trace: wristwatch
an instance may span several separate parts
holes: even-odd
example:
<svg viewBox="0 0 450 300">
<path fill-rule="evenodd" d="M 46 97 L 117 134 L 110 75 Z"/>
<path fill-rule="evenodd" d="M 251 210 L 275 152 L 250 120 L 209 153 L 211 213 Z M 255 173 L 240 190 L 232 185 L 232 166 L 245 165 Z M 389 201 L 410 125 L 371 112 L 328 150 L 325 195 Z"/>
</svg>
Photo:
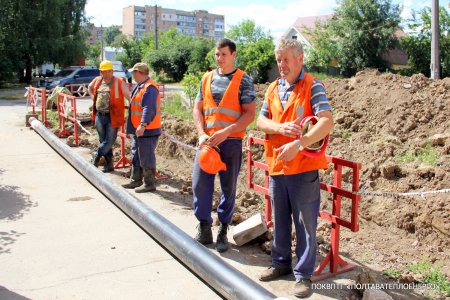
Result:
<svg viewBox="0 0 450 300">
<path fill-rule="evenodd" d="M 300 140 L 296 140 L 296 145 L 297 149 L 299 152 L 303 150 L 305 148 L 301 145 Z"/>
<path fill-rule="evenodd" d="M 145 128 L 147 125 L 146 123 L 140 123 L 141 126 Z"/>
</svg>

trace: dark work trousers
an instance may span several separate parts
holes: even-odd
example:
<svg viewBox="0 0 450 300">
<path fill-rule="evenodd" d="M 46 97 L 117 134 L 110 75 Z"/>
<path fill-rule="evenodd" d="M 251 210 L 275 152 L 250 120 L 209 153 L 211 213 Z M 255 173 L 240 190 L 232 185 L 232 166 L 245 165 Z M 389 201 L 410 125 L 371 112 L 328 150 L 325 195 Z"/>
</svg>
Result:
<svg viewBox="0 0 450 300">
<path fill-rule="evenodd" d="M 242 161 L 242 140 L 238 138 L 229 138 L 219 145 L 221 159 L 225 163 L 227 170 L 219 172 L 220 184 L 222 193 L 220 201 L 217 208 L 218 218 L 221 223 L 230 224 L 232 220 L 234 209 L 236 193 L 236 185 Z M 200 150 L 198 149 L 195 159 L 192 179 L 194 204 L 194 213 L 198 220 L 202 223 L 212 224 L 213 220 L 211 216 L 213 201 L 214 185 L 215 175 L 204 172 L 199 166 L 198 159 Z"/>
<path fill-rule="evenodd" d="M 132 135 L 131 156 L 132 154 L 132 164 L 134 168 L 150 169 L 156 171 L 156 160 L 155 151 L 157 144 L 159 136 L 145 136 L 137 137 L 136 135 Z"/>
<path fill-rule="evenodd" d="M 292 234 L 292 218 L 294 222 L 296 234 L 296 253 L 298 260 L 293 270 L 297 280 L 303 278 L 310 279 L 314 270 L 317 249 L 316 238 L 316 232 L 318 215 L 320 206 L 320 185 L 318 171 L 311 171 L 293 175 L 284 175 L 270 176 L 269 181 L 269 189 L 272 206 L 272 213 L 274 217 L 274 236 L 272 248 L 272 266 L 276 268 L 282 268 L 291 267 L 292 257 L 291 249 L 292 243 L 291 232 Z"/>
<path fill-rule="evenodd" d="M 96 154 L 100 157 L 102 156 L 112 158 L 113 156 L 112 148 L 114 144 L 117 137 L 118 128 L 112 128 L 111 123 L 111 118 L 109 113 L 104 114 L 97 112 L 96 115 L 94 124 L 98 134 L 100 143 Z"/>
</svg>

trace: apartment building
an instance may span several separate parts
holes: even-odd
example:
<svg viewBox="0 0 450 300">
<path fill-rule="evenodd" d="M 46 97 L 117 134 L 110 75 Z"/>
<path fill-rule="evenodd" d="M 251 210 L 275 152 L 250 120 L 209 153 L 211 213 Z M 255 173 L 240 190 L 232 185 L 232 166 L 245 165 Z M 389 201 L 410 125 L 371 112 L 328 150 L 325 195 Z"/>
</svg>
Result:
<svg viewBox="0 0 450 300">
<path fill-rule="evenodd" d="M 152 6 L 128 6 L 123 9 L 123 15 L 122 32 L 127 35 L 139 37 L 148 32 L 163 32 L 167 31 L 171 28 L 176 28 L 178 32 L 186 35 L 195 36 L 207 37 L 218 40 L 224 37 L 225 28 L 223 15 L 212 14 L 205 10 L 188 11 Z"/>
</svg>

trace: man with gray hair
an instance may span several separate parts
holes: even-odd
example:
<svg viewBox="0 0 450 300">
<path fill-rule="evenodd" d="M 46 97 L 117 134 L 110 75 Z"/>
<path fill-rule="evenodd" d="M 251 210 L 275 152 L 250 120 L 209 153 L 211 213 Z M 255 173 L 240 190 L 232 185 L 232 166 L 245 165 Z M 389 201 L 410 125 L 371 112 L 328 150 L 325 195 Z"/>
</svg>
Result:
<svg viewBox="0 0 450 300">
<path fill-rule="evenodd" d="M 314 269 L 317 251 L 316 236 L 317 221 L 320 204 L 320 185 L 318 173 L 318 169 L 327 169 L 327 162 L 323 153 L 317 157 L 310 157 L 305 154 L 304 149 L 326 137 L 334 126 L 330 106 L 322 83 L 311 75 L 305 72 L 303 68 L 303 50 L 301 44 L 295 40 L 281 39 L 275 49 L 275 55 L 281 78 L 271 83 L 266 92 L 265 99 L 257 121 L 257 127 L 266 133 L 265 150 L 265 156 L 269 169 L 269 190 L 271 198 L 274 220 L 274 236 L 272 248 L 272 266 L 260 275 L 260 281 L 268 281 L 293 272 L 296 279 L 294 295 L 303 299 L 311 294 L 311 279 Z M 302 118 L 317 116 L 318 121 L 311 130 L 303 134 L 299 125 Z M 296 234 L 296 254 L 298 261 L 292 270 L 291 235 L 293 218 Z"/>
</svg>

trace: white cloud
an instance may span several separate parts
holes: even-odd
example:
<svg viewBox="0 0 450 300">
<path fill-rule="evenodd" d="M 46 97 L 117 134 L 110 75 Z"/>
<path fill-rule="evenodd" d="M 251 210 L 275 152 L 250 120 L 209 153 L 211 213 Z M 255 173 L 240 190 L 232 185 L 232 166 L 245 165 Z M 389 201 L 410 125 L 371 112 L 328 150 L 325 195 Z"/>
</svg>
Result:
<svg viewBox="0 0 450 300">
<path fill-rule="evenodd" d="M 261 26 L 270 31 L 274 38 L 279 38 L 295 21 L 299 17 L 320 15 L 332 13 L 336 5 L 336 0 L 318 0 L 314 1 L 306 0 L 297 1 L 289 2 L 285 5 L 275 4 L 255 4 L 219 6 L 211 10 L 212 13 L 222 14 L 225 15 L 225 21 L 227 29 L 228 29 L 230 25 L 236 25 L 244 19 L 249 19 L 254 20 L 256 24 Z"/>
</svg>

